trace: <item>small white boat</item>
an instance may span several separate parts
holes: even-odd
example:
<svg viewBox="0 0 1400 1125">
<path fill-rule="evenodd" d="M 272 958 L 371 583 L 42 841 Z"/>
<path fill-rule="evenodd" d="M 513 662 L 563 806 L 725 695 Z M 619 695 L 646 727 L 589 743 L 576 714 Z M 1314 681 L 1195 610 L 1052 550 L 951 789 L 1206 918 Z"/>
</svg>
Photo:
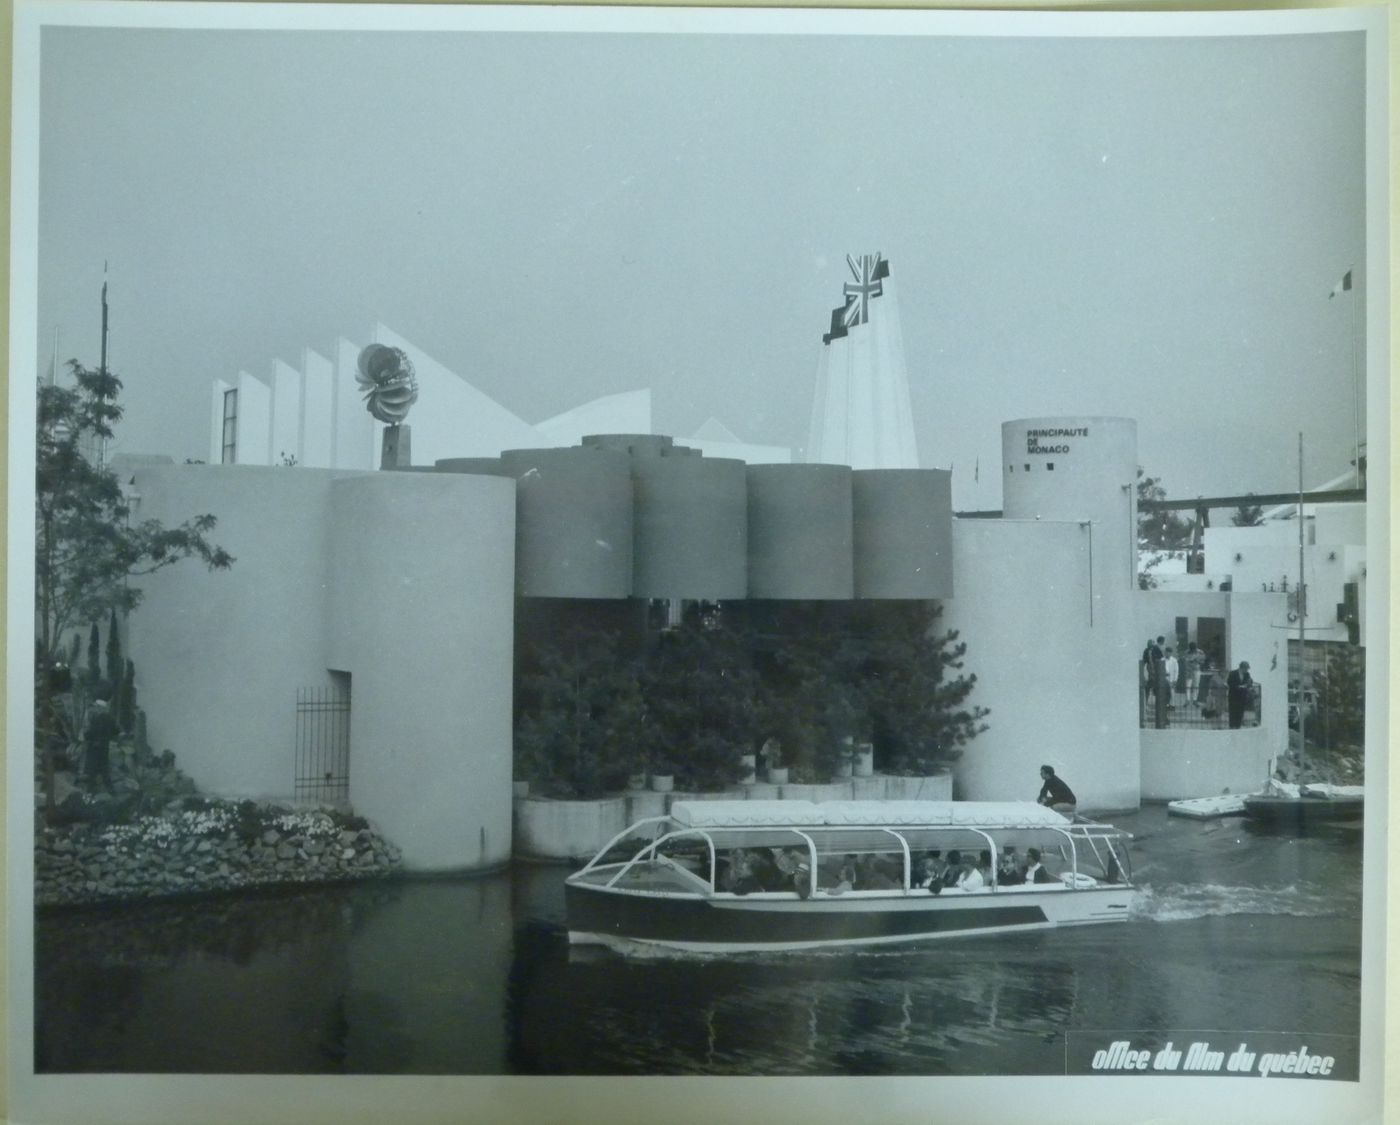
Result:
<svg viewBox="0 0 1400 1125">
<path fill-rule="evenodd" d="M 1227 795 L 1177 800 L 1167 802 L 1168 814 L 1199 819 L 1206 819 L 1234 815 L 1242 815 L 1246 812 L 1244 795 Z"/>
<path fill-rule="evenodd" d="M 646 948 L 695 952 L 778 951 L 880 945 L 952 937 L 1126 921 L 1133 895 L 1127 835 L 1112 826 L 1070 819 L 1035 803 L 825 801 L 677 801 L 668 816 L 642 820 L 608 843 L 588 865 L 565 880 L 569 940 L 577 944 L 601 944 L 623 952 Z M 999 879 L 996 859 L 1012 848 L 1021 857 L 1032 847 L 1041 854 L 1040 882 Z M 953 887 L 938 869 L 955 855 L 972 857 L 986 883 L 973 889 Z"/>
</svg>

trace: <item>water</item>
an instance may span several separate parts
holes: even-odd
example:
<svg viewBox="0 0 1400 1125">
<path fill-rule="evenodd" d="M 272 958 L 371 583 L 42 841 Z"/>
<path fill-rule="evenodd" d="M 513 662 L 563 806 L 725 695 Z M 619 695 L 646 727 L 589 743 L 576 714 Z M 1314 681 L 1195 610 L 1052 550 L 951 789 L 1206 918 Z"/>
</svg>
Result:
<svg viewBox="0 0 1400 1125">
<path fill-rule="evenodd" d="M 847 952 L 627 959 L 566 945 L 561 867 L 520 865 L 511 873 L 476 879 L 407 882 L 62 913 L 41 918 L 36 931 L 36 1067 L 42 1072 L 529 1074 L 909 1075 L 1052 1074 L 1083 1071 L 1092 1052 L 1119 1037 L 1143 1044 L 1202 1039 L 1327 1050 L 1338 1058 L 1333 1077 L 1356 1078 L 1361 904 L 1360 831 L 1339 826 L 1300 837 L 1263 833 L 1239 819 L 1195 823 L 1152 808 L 1114 821 L 1136 834 L 1135 875 L 1143 891 L 1127 925 L 947 940 L 923 946 Z"/>
</svg>

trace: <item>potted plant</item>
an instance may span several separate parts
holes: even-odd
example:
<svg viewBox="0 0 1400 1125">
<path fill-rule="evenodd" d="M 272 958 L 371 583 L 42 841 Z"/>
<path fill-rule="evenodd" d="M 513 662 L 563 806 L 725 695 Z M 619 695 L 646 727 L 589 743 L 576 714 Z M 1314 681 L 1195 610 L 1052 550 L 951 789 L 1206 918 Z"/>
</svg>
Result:
<svg viewBox="0 0 1400 1125">
<path fill-rule="evenodd" d="M 653 765 L 650 780 L 650 788 L 656 792 L 671 792 L 674 788 L 675 770 L 671 763 L 664 759 L 658 759 Z"/>
<path fill-rule="evenodd" d="M 757 755 L 753 753 L 748 753 L 740 756 L 741 773 L 738 780 L 740 785 L 754 785 L 757 780 Z"/>
<path fill-rule="evenodd" d="M 761 753 L 764 759 L 766 780 L 771 784 L 781 785 L 789 782 L 789 769 L 783 765 L 782 743 L 775 738 L 770 738 L 764 742 Z"/>
</svg>

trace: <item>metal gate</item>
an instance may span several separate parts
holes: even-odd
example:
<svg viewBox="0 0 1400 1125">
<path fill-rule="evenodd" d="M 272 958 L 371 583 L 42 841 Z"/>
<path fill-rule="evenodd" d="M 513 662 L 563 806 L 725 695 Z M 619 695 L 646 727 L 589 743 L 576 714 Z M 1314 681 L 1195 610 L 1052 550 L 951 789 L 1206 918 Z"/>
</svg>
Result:
<svg viewBox="0 0 1400 1125">
<path fill-rule="evenodd" d="M 350 695 L 347 684 L 343 686 L 298 688 L 297 694 L 295 767 L 294 772 L 294 799 L 314 802 L 345 803 L 349 797 L 349 761 Z"/>
</svg>

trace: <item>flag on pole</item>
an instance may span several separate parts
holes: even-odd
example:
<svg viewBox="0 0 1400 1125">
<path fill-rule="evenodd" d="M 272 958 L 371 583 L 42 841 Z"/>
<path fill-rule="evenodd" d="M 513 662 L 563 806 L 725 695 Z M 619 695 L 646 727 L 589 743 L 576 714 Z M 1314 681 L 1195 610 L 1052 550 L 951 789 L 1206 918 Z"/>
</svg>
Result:
<svg viewBox="0 0 1400 1125">
<path fill-rule="evenodd" d="M 1352 270 L 1349 269 L 1334 287 L 1329 295 L 1329 299 L 1333 298 L 1341 294 L 1352 290 Z"/>
</svg>

